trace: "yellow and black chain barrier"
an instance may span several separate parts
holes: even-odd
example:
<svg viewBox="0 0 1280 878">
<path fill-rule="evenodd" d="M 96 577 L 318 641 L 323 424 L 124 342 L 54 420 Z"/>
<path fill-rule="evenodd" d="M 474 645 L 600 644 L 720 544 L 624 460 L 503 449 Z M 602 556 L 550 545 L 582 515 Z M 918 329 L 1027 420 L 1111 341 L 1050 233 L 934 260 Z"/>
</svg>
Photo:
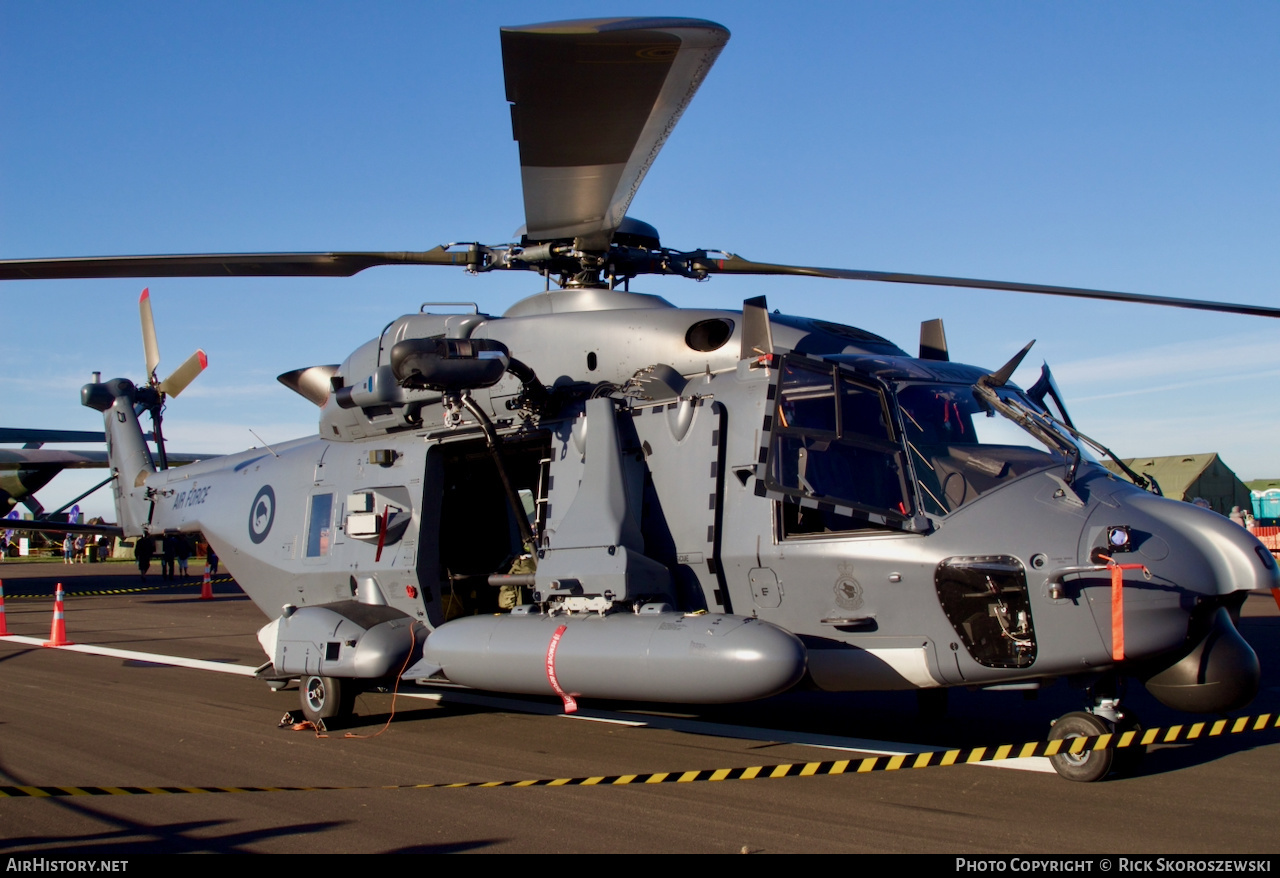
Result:
<svg viewBox="0 0 1280 878">
<path fill-rule="evenodd" d="M 157 585 L 141 586 L 129 588 L 86 590 L 75 590 L 67 586 L 67 581 L 63 581 L 63 592 L 68 599 L 76 597 L 124 595 L 187 588 L 201 588 L 203 584 L 202 576 L 179 583 L 172 581 Z M 53 598 L 53 592 L 34 594 L 9 594 L 7 591 L 4 595 L 4 600 L 31 599 L 49 600 Z M 234 582 L 233 576 L 223 575 L 211 578 L 211 585 L 216 584 Z"/>
<path fill-rule="evenodd" d="M 824 776 L 979 763 L 1038 756 L 1045 757 L 1066 753 L 1193 741 L 1203 738 L 1280 728 L 1280 716 L 1266 714 L 1113 734 L 977 748 L 927 751 L 920 753 L 802 763 L 789 763 L 746 767 L 569 778 L 367 786 L 253 787 L 74 787 L 0 786 L 0 797 L 39 797 L 194 794 L 367 790 L 386 790 L 641 785 Z"/>
</svg>

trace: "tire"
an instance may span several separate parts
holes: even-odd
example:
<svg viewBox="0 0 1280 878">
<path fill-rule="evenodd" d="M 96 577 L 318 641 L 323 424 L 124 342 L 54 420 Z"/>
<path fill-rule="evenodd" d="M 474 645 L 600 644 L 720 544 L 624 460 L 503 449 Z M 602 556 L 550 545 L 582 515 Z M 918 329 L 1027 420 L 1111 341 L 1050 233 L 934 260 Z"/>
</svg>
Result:
<svg viewBox="0 0 1280 878">
<path fill-rule="evenodd" d="M 1094 782 L 1104 779 L 1113 767 L 1116 750 L 1087 750 L 1077 754 L 1062 752 L 1049 758 L 1056 772 L 1065 779 L 1078 782 Z M 1083 712 L 1071 712 L 1056 721 L 1049 735 L 1049 740 L 1064 740 L 1101 735 L 1113 731 L 1108 723 L 1096 716 Z"/>
<path fill-rule="evenodd" d="M 301 678 L 299 686 L 300 705 L 305 718 L 312 722 L 327 721 L 331 724 L 349 718 L 353 712 L 356 689 L 355 681 L 339 678 L 315 675 L 309 675 Z"/>
</svg>

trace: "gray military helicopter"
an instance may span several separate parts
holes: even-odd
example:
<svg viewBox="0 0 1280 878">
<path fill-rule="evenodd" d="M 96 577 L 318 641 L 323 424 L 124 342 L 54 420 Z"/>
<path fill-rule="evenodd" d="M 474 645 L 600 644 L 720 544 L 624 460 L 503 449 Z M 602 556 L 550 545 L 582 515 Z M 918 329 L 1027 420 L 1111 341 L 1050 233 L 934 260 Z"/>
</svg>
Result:
<svg viewBox="0 0 1280 878">
<path fill-rule="evenodd" d="M 1165 705 L 1192 712 L 1222 712 L 1245 705 L 1259 688 L 1259 662 L 1232 622 L 1249 591 L 1280 587 L 1275 560 L 1249 533 L 1215 513 L 1160 497 L 1158 487 L 1136 472 L 1121 480 L 1097 461 L 1110 453 L 1071 424 L 1048 370 L 1025 392 L 1008 380 L 1027 350 L 996 371 L 950 362 L 941 323 L 925 322 L 917 356 L 862 328 L 770 311 L 761 297 L 734 311 L 685 309 L 629 288 L 638 275 L 796 275 L 1030 292 L 1280 317 L 1278 309 L 1022 283 L 758 263 L 724 252 L 670 250 L 652 227 L 624 215 L 635 191 L 730 34 L 720 25 L 701 20 L 649 18 L 561 22 L 502 30 L 506 90 L 520 152 L 527 224 L 517 244 L 450 244 L 426 251 L 147 256 L 0 261 L 0 279 L 277 275 L 348 276 L 379 264 L 452 265 L 477 274 L 501 270 L 538 271 L 546 288 L 494 316 L 470 306 L 429 305 L 393 320 L 339 365 L 310 366 L 279 378 L 319 407 L 319 434 L 175 469 L 156 467 L 137 419 L 156 389 L 119 378 L 85 385 L 81 402 L 104 414 L 120 526 L 127 535 L 201 531 L 270 622 L 258 634 L 268 659 L 257 673 L 277 689 L 299 678 L 302 711 L 312 720 L 342 720 L 358 691 L 404 677 L 514 693 L 557 694 L 572 711 L 578 698 L 721 704 L 770 696 L 805 681 L 825 691 L 940 689 L 957 685 L 1032 689 L 1062 677 L 1084 684 L 1088 702 L 1053 725 L 1052 738 L 1089 736 L 1137 724 L 1122 704 L 1123 681 L 1136 677 Z M 1054 757 L 1060 775 L 1098 781 L 1115 767 L 1115 750 Z"/>
</svg>

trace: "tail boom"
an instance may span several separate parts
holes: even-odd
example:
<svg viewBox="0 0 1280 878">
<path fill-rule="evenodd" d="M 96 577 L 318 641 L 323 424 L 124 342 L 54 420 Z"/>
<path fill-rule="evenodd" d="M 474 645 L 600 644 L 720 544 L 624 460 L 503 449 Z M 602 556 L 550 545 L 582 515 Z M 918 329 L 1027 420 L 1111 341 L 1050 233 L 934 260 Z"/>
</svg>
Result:
<svg viewBox="0 0 1280 878">
<path fill-rule="evenodd" d="M 106 382 L 85 384 L 81 391 L 82 404 L 103 413 L 109 464 L 115 479 L 113 494 L 119 524 L 126 536 L 143 535 L 151 516 L 152 506 L 145 483 L 149 476 L 157 471 L 136 415 L 137 388 L 130 380 L 117 378 Z"/>
</svg>

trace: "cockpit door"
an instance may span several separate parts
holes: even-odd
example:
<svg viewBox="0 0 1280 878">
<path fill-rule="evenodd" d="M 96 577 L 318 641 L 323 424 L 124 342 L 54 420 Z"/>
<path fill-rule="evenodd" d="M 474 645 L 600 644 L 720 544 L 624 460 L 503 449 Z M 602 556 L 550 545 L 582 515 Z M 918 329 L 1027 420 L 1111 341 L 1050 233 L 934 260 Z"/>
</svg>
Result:
<svg viewBox="0 0 1280 878">
<path fill-rule="evenodd" d="M 876 528 L 913 531 L 917 526 L 916 508 L 903 440 L 891 392 L 879 379 L 841 366 L 801 355 L 784 356 L 771 392 L 774 405 L 764 420 L 766 459 L 759 474 L 766 494 L 781 504 L 781 537 Z"/>
</svg>

